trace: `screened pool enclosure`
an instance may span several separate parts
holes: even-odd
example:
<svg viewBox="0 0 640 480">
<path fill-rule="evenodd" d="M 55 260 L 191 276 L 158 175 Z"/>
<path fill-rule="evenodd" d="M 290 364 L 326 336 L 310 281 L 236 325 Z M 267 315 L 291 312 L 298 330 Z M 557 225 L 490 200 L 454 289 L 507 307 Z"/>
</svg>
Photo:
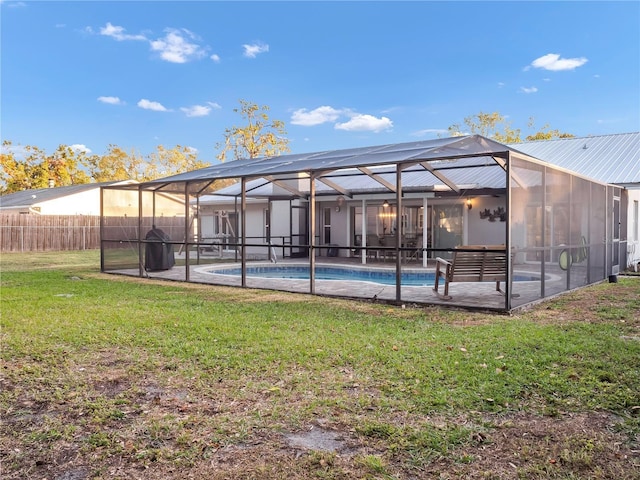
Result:
<svg viewBox="0 0 640 480">
<path fill-rule="evenodd" d="M 557 168 L 489 139 L 477 135 L 408 143 L 233 161 L 145 183 L 103 187 L 101 210 L 101 268 L 103 272 L 173 280 L 377 300 L 393 303 L 440 304 L 505 311 L 616 275 L 624 247 L 619 235 L 625 196 L 619 187 L 603 184 Z M 443 271 L 438 291 L 433 291 L 435 271 Z M 484 254 L 491 250 L 491 272 Z"/>
</svg>

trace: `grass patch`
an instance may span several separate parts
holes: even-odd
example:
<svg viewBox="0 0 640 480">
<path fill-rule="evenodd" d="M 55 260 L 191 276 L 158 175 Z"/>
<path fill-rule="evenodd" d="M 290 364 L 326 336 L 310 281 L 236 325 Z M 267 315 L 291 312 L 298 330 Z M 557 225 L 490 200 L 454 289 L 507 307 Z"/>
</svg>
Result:
<svg viewBox="0 0 640 480">
<path fill-rule="evenodd" d="M 402 309 L 382 305 L 289 294 L 153 281 L 100 274 L 98 252 L 2 256 L 2 359 L 4 364 L 0 402 L 3 414 L 0 441 L 6 478 L 62 476 L 79 468 L 96 478 L 121 478 L 145 467 L 149 478 L 183 478 L 188 475 L 211 478 L 399 478 L 445 471 L 482 478 L 522 475 L 535 478 L 590 478 L 588 472 L 602 471 L 602 477 L 634 478 L 640 463 L 637 455 L 640 371 L 640 278 L 621 277 L 616 284 L 601 284 L 568 294 L 512 317 L 430 308 Z M 297 451 L 287 445 L 282 433 L 305 431 L 315 425 L 340 434 L 344 444 L 335 451 Z M 534 423 L 547 429 L 522 441 L 522 426 L 535 430 Z M 553 436 L 575 428 L 575 435 L 553 444 Z M 506 453 L 485 465 L 491 451 Z M 528 449 L 541 453 L 513 459 Z"/>
</svg>

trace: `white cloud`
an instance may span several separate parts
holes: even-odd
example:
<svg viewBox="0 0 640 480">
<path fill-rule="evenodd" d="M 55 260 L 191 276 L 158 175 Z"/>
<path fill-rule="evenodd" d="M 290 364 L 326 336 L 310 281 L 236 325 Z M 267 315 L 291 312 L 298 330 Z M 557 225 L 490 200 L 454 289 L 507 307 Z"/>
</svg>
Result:
<svg viewBox="0 0 640 480">
<path fill-rule="evenodd" d="M 160 52 L 160 57 L 164 60 L 173 63 L 185 63 L 190 60 L 203 57 L 206 53 L 204 49 L 196 43 L 191 42 L 198 39 L 190 30 L 183 29 L 179 30 L 175 29 L 166 29 L 167 34 L 163 38 L 150 42 L 152 50 Z"/>
<path fill-rule="evenodd" d="M 546 69 L 544 70 L 557 71 L 572 70 L 587 63 L 588 59 L 584 57 L 574 58 L 560 58 L 559 54 L 550 53 L 536 59 L 529 65 L 532 67 Z"/>
<path fill-rule="evenodd" d="M 210 115 L 211 107 L 199 105 L 195 105 L 190 107 L 181 107 L 180 110 L 184 112 L 187 117 L 198 117 Z"/>
<path fill-rule="evenodd" d="M 166 33 L 164 37 L 152 40 L 141 34 L 135 35 L 126 34 L 124 27 L 114 25 L 108 22 L 105 27 L 100 28 L 100 34 L 111 37 L 118 41 L 133 40 L 137 40 L 148 41 L 152 51 L 159 52 L 161 58 L 166 61 L 173 63 L 185 63 L 194 59 L 200 58 L 206 55 L 206 49 L 200 46 L 197 42 L 199 38 L 187 29 L 177 29 L 169 28 L 165 29 Z M 88 33 L 93 33 L 91 27 L 86 27 L 85 31 Z M 218 55 L 212 55 L 212 60 L 219 61 Z"/>
<path fill-rule="evenodd" d="M 123 105 L 124 103 L 119 97 L 111 96 L 101 96 L 97 98 L 98 101 L 103 103 L 115 105 Z"/>
<path fill-rule="evenodd" d="M 498 84 L 497 84 L 499 88 L 501 88 L 505 86 L 506 84 L 503 82 L 498 82 Z"/>
<path fill-rule="evenodd" d="M 207 102 L 208 105 L 196 105 L 189 107 L 181 107 L 180 110 L 185 113 L 187 117 L 197 117 L 206 116 L 210 113 L 212 109 L 221 109 L 220 105 L 214 102 Z"/>
<path fill-rule="evenodd" d="M 378 118 L 367 114 L 356 114 L 347 122 L 335 124 L 334 128 L 339 130 L 352 131 L 372 131 L 376 133 L 386 130 L 390 130 L 393 126 L 393 122 L 387 117 L 382 117 Z"/>
<path fill-rule="evenodd" d="M 210 59 L 216 63 L 220 63 L 221 59 L 220 59 L 219 55 L 216 54 L 212 54 L 210 57 Z"/>
<path fill-rule="evenodd" d="M 436 134 L 437 135 L 447 134 L 449 130 L 445 129 L 422 129 L 411 133 L 412 136 L 421 137 L 428 135 Z"/>
<path fill-rule="evenodd" d="M 310 111 L 304 108 L 294 111 L 291 117 L 291 123 L 295 125 L 310 126 L 318 125 L 323 123 L 336 121 L 342 113 L 341 111 L 329 106 L 322 106 Z"/>
<path fill-rule="evenodd" d="M 244 56 L 248 58 L 256 58 L 257 54 L 268 52 L 269 50 L 269 45 L 260 43 L 254 44 L 243 44 L 244 52 Z"/>
<path fill-rule="evenodd" d="M 342 116 L 350 117 L 348 121 L 335 123 L 334 128 L 339 130 L 352 131 L 372 131 L 377 133 L 386 130 L 390 130 L 393 126 L 393 122 L 387 117 L 376 117 L 371 115 L 356 113 L 349 109 L 337 109 L 330 106 L 322 106 L 310 111 L 305 108 L 294 111 L 291 117 L 291 123 L 295 125 L 308 126 L 313 126 L 331 122 L 335 122 Z"/>
<path fill-rule="evenodd" d="M 76 152 L 80 152 L 88 154 L 93 152 L 90 149 L 83 144 L 74 144 L 69 146 L 70 149 Z"/>
<path fill-rule="evenodd" d="M 144 35 L 136 35 L 124 34 L 125 30 L 124 27 L 112 25 L 110 22 L 107 22 L 106 26 L 100 29 L 100 34 L 102 35 L 111 37 L 119 41 L 132 40 L 148 40 Z"/>
<path fill-rule="evenodd" d="M 159 111 L 168 111 L 163 105 L 158 102 L 150 101 L 146 99 L 141 99 L 137 104 L 140 108 L 148 110 Z"/>
<path fill-rule="evenodd" d="M 535 93 L 539 90 L 535 87 L 520 87 L 520 91 L 524 93 L 530 94 L 531 93 Z"/>
</svg>

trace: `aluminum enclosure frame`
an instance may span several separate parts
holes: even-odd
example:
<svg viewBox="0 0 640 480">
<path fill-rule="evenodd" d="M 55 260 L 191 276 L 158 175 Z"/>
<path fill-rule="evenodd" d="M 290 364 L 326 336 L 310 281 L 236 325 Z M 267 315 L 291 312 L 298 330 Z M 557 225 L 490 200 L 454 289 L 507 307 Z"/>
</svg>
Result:
<svg viewBox="0 0 640 480">
<path fill-rule="evenodd" d="M 502 237 L 507 259 L 507 278 L 503 302 L 488 309 L 509 311 L 558 293 L 557 288 L 547 288 L 548 271 L 563 251 L 588 248 L 588 275 L 578 284 L 571 283 L 571 270 L 561 279 L 562 291 L 603 280 L 615 273 L 614 202 L 623 198 L 618 187 L 597 182 L 553 166 L 490 139 L 475 135 L 400 144 L 235 161 L 139 184 L 104 187 L 101 192 L 101 270 L 105 272 L 133 274 L 132 265 L 137 276 L 149 276 L 143 262 L 146 245 L 143 232 L 160 220 L 171 224 L 175 250 L 186 253 L 184 273 L 177 280 L 192 281 L 190 252 L 195 248 L 195 264 L 200 264 L 200 251 L 207 246 L 200 233 L 202 202 L 233 201 L 235 218 L 239 220 L 235 230 L 236 242 L 228 245 L 235 253 L 241 270 L 239 287 L 247 287 L 248 251 L 265 247 L 270 259 L 272 243 L 248 237 L 248 209 L 252 202 L 301 202 L 308 207 L 308 242 L 299 247 L 307 253 L 310 274 L 307 293 L 319 294 L 315 275 L 317 258 L 328 248 L 320 237 L 318 205 L 329 205 L 341 199 L 353 208 L 361 201 L 364 206 L 392 196 L 398 217 L 406 204 L 423 201 L 424 211 L 431 200 L 457 203 L 471 199 L 503 198 L 506 212 Z M 606 203 L 602 223 L 604 238 L 595 238 L 601 227 L 589 227 L 593 214 L 575 205 L 571 197 L 573 184 L 588 190 L 606 191 Z M 394 230 L 395 240 L 395 294 L 387 300 L 398 304 L 408 301 L 403 295 L 403 230 L 403 226 Z M 521 295 L 514 286 L 513 272 L 516 262 L 535 271 L 540 279 L 533 297 Z M 580 218 L 582 232 L 590 233 L 573 238 L 571 232 L 559 233 L 561 224 L 549 221 L 557 210 L 571 215 L 572 211 Z M 425 268 L 426 254 L 450 253 L 452 249 L 422 248 Z M 567 185 L 547 186 L 547 172 Z M 547 202 L 552 189 L 561 208 Z M 362 260 L 369 247 L 362 234 Z M 553 244 L 552 235 L 569 243 Z M 536 215 L 535 224 L 526 218 L 530 213 Z M 454 297 L 449 305 L 474 307 L 457 303 Z M 354 244 L 341 249 L 354 250 Z M 583 200 L 587 194 L 583 192 L 578 197 Z M 426 296 L 423 303 L 433 303 Z M 519 203 L 525 197 L 527 204 Z"/>
</svg>

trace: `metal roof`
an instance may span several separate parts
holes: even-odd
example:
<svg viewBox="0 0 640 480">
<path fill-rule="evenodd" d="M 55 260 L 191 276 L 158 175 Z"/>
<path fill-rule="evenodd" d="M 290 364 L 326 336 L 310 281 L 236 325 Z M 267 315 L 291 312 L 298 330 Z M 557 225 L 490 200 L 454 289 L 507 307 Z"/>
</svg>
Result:
<svg viewBox="0 0 640 480">
<path fill-rule="evenodd" d="M 602 182 L 627 186 L 640 186 L 640 132 L 616 134 L 576 138 L 546 140 L 514 144 L 510 146 L 522 152 L 552 164 Z"/>
</svg>

